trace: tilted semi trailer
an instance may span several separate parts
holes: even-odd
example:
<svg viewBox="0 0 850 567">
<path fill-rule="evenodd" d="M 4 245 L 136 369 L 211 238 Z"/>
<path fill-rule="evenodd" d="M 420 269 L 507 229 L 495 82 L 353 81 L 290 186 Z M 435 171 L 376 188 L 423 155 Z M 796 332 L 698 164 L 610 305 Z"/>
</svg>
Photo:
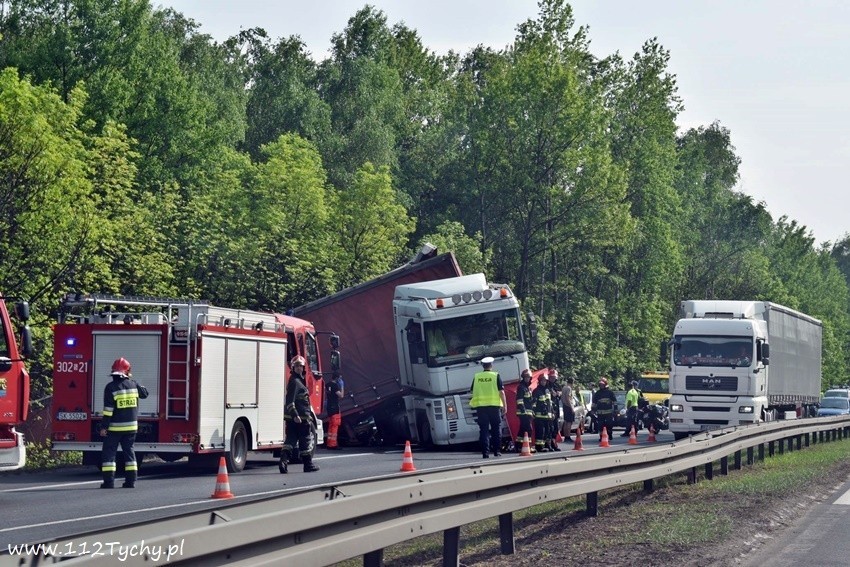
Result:
<svg viewBox="0 0 850 567">
<path fill-rule="evenodd" d="M 471 384 L 475 373 L 481 370 L 480 359 L 489 356 L 495 357 L 494 370 L 500 373 L 509 404 L 508 419 L 514 421 L 513 405 L 520 372 L 529 365 L 518 301 L 507 285 L 490 283 L 483 274 L 463 276 L 453 255 L 449 253 L 419 259 L 372 280 L 295 309 L 294 314 L 313 323 L 319 331 L 333 331 L 346 343 L 342 372 L 346 394 L 340 405 L 345 431 L 356 433 L 364 423 L 371 423 L 377 432 L 377 439 L 387 443 L 409 440 L 425 445 L 451 445 L 478 441 L 479 435 L 475 414 L 469 405 Z M 502 430 L 508 435 L 507 423 Z"/>
</svg>

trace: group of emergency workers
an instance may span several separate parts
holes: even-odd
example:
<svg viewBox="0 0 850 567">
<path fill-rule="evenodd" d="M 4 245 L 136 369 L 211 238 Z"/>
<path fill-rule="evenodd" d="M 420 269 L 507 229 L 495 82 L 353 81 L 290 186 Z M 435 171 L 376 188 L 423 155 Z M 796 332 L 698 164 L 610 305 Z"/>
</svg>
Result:
<svg viewBox="0 0 850 567">
<path fill-rule="evenodd" d="M 564 385 L 560 385 L 558 371 L 554 369 L 540 375 L 536 386 L 532 391 L 531 386 L 532 373 L 529 368 L 521 372 L 521 379 L 517 389 L 516 412 L 519 423 L 515 444 L 517 452 L 521 452 L 526 435 L 529 440 L 534 439 L 534 447 L 529 449 L 532 453 L 538 452 L 561 451 L 557 440 L 559 432 L 565 441 L 572 442 L 570 435 L 574 418 L 574 411 L 572 406 L 573 388 L 575 377 L 569 376 Z M 566 427 L 561 430 L 560 426 L 562 414 Z"/>
<path fill-rule="evenodd" d="M 137 430 L 138 400 L 148 397 L 147 390 L 132 379 L 130 362 L 120 357 L 112 366 L 112 382 L 105 387 L 103 419 L 100 433 L 103 438 L 102 459 L 103 488 L 113 488 L 116 469 L 116 452 L 120 444 L 125 456 L 125 488 L 134 488 L 138 470 L 133 446 Z M 524 369 L 517 389 L 516 412 L 519 422 L 516 440 L 516 451 L 521 452 L 524 439 L 534 439 L 533 452 L 561 451 L 557 441 L 562 402 L 567 428 L 563 436 L 566 441 L 571 441 L 570 432 L 573 417 L 572 390 L 575 378 L 572 374 L 562 388 L 558 381 L 558 372 L 554 369 L 540 374 L 536 388 L 531 389 L 531 369 Z M 313 460 L 316 444 L 317 422 L 312 408 L 304 374 L 306 361 L 300 354 L 290 361 L 291 371 L 286 387 L 284 414 L 285 438 L 280 454 L 279 471 L 286 474 L 296 447 L 305 473 L 320 470 Z M 471 407 L 477 410 L 482 457 L 499 456 L 501 445 L 501 423 L 507 407 L 501 376 L 492 370 L 493 357 L 486 357 L 481 360 L 483 370 L 475 374 L 471 388 Z M 616 397 L 608 388 L 607 378 L 601 378 L 592 398 L 592 407 L 601 430 L 606 429 L 610 438 L 613 429 Z M 328 389 L 335 403 L 342 397 L 343 387 L 341 377 L 336 376 Z M 636 420 L 637 401 L 629 414 L 630 421 Z M 333 415 L 339 413 L 338 405 L 334 405 Z M 328 439 L 337 440 L 335 430 Z M 636 392 L 636 383 L 632 382 L 632 390 Z"/>
</svg>

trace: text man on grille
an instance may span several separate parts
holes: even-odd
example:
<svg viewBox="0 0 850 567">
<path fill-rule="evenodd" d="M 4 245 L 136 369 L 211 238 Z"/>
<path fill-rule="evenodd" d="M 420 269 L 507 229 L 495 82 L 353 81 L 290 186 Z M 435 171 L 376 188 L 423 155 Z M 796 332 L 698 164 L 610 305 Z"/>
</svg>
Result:
<svg viewBox="0 0 850 567">
<path fill-rule="evenodd" d="M 102 449 L 102 469 L 103 482 L 100 488 L 114 488 L 117 449 L 120 443 L 125 459 L 125 475 L 124 488 L 135 488 L 138 468 L 134 451 L 134 442 L 138 427 L 137 422 L 139 399 L 147 398 L 148 391 L 131 378 L 131 365 L 124 357 L 114 361 L 111 372 L 112 382 L 106 385 L 104 392 L 103 418 L 100 427 L 100 434 L 104 439 Z"/>
</svg>

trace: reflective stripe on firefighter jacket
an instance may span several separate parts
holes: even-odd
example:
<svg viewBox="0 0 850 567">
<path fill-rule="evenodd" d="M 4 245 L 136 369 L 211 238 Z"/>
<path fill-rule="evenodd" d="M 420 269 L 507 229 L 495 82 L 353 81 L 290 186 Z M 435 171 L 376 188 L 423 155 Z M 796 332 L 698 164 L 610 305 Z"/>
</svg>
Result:
<svg viewBox="0 0 850 567">
<path fill-rule="evenodd" d="M 525 415 L 530 416 L 534 416 L 534 404 L 532 394 L 530 388 L 524 381 L 520 381 L 517 389 L 516 402 L 516 415 L 520 416 Z"/>
<path fill-rule="evenodd" d="M 293 420 L 297 415 L 303 420 L 312 420 L 312 415 L 308 389 L 305 384 L 303 377 L 294 372 L 292 372 L 286 387 L 284 417 L 285 420 Z"/>
<path fill-rule="evenodd" d="M 533 393 L 534 407 L 534 417 L 540 419 L 550 419 L 553 417 L 552 406 L 552 402 L 550 392 L 548 385 L 542 385 L 538 384 Z"/>
<path fill-rule="evenodd" d="M 482 371 L 475 374 L 472 386 L 472 397 L 470 403 L 470 407 L 474 408 L 481 407 L 502 407 L 502 400 L 499 392 L 501 383 L 500 378 L 498 373 L 493 371 Z"/>
<path fill-rule="evenodd" d="M 137 416 L 139 395 L 136 382 L 128 377 L 120 380 L 113 379 L 113 381 L 106 385 L 104 392 L 104 398 L 103 419 L 100 427 L 111 432 L 128 433 L 135 433 L 138 428 Z"/>
</svg>

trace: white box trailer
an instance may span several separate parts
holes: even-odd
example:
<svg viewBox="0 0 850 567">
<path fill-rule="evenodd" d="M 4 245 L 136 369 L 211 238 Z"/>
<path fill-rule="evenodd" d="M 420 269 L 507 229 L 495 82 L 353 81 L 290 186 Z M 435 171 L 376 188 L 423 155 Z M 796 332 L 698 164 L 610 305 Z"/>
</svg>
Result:
<svg viewBox="0 0 850 567">
<path fill-rule="evenodd" d="M 688 300 L 681 303 L 680 320 L 676 324 L 672 339 L 663 351 L 666 359 L 667 347 L 673 348 L 670 366 L 670 427 L 677 438 L 708 429 L 770 421 L 788 415 L 801 416 L 814 415 L 821 387 L 822 323 L 813 317 L 774 303 L 763 301 L 734 301 Z"/>
</svg>

